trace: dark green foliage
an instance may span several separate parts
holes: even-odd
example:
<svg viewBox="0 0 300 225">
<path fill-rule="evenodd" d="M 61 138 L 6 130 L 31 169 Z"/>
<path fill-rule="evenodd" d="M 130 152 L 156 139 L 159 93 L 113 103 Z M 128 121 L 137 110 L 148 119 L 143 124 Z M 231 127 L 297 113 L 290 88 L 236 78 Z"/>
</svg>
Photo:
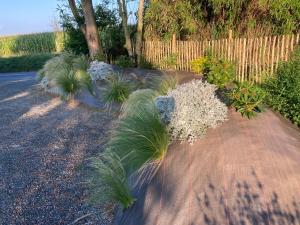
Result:
<svg viewBox="0 0 300 225">
<path fill-rule="evenodd" d="M 134 63 L 132 59 L 130 57 L 123 55 L 121 56 L 119 56 L 115 62 L 115 64 L 123 68 L 129 68 L 134 67 Z"/>
<path fill-rule="evenodd" d="M 265 92 L 259 87 L 257 85 L 251 84 L 248 82 L 242 82 L 244 83 L 237 84 L 237 85 L 232 91 L 229 95 L 232 102 L 232 104 L 236 109 L 239 112 L 244 116 L 248 117 L 249 119 L 255 116 L 256 114 L 257 113 L 262 111 L 262 107 L 261 107 L 265 97 Z"/>
<path fill-rule="evenodd" d="M 217 85 L 219 88 L 223 88 L 228 84 L 234 80 L 235 70 L 235 69 L 232 63 L 226 60 L 211 58 L 208 62 L 207 72 L 205 75 L 206 78 L 209 83 Z"/>
<path fill-rule="evenodd" d="M 10 57 L 5 58 L 7 57 L 0 58 L 0 72 L 16 72 L 33 71 L 37 71 L 41 69 L 46 62 L 50 59 L 56 55 L 52 54 L 35 54 L 33 55 L 29 55 Z"/>
<path fill-rule="evenodd" d="M 155 67 L 152 65 L 153 64 L 147 61 L 143 58 L 142 57 L 139 67 L 145 69 L 152 69 Z"/>
<path fill-rule="evenodd" d="M 265 90 L 267 91 L 267 95 L 266 102 L 274 109 L 280 112 L 284 116 L 289 119 L 294 123 L 300 126 L 300 50 L 299 48 L 295 51 L 294 55 L 290 61 L 281 63 L 276 73 L 275 77 L 267 81 L 264 85 Z"/>
<path fill-rule="evenodd" d="M 91 192 L 90 200 L 95 203 L 107 203 L 107 201 L 117 202 L 121 203 L 124 210 L 131 206 L 135 200 L 131 195 L 127 181 L 127 177 L 120 158 L 115 154 L 109 151 L 93 159 L 91 165 L 92 170 L 90 174 L 89 181 Z"/>
<path fill-rule="evenodd" d="M 204 75 L 204 76 L 207 80 L 209 83 L 217 85 L 219 88 L 223 88 L 234 80 L 235 74 L 235 70 L 234 65 L 230 62 L 226 60 L 213 57 L 210 55 L 192 61 L 192 68 L 195 73 Z"/>
<path fill-rule="evenodd" d="M 196 21 L 191 13 L 193 12 L 193 8 L 192 4 L 188 1 L 177 1 L 162 0 L 158 1 L 151 1 L 145 13 L 145 36 L 151 38 L 158 37 L 167 40 L 171 39 L 173 34 L 177 34 L 178 37 L 195 33 L 197 28 Z"/>
<path fill-rule="evenodd" d="M 124 102 L 128 97 L 130 93 L 131 89 L 131 87 L 129 83 L 123 79 L 123 77 L 119 74 L 113 74 L 108 81 L 108 85 L 106 88 L 106 89 L 103 94 L 105 102 L 106 102 L 109 104 L 114 103 L 112 102 L 120 103 Z"/>
</svg>

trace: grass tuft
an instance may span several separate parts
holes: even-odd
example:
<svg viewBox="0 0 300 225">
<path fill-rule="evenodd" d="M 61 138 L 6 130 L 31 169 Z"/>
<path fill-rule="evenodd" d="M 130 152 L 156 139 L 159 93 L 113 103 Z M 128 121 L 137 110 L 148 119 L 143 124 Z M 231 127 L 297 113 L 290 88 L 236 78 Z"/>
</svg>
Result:
<svg viewBox="0 0 300 225">
<path fill-rule="evenodd" d="M 69 97 L 73 95 L 80 89 L 81 85 L 79 80 L 77 79 L 76 74 L 73 70 L 69 71 L 66 71 L 56 78 L 55 82 L 68 96 Z"/>
<path fill-rule="evenodd" d="M 152 107 L 152 105 L 151 105 L 156 97 L 158 96 L 158 92 L 155 91 L 151 89 L 139 89 L 141 90 L 137 90 L 131 93 L 128 98 L 122 105 L 121 109 L 122 117 L 131 116 L 135 115 L 138 111 L 139 109 L 147 107 Z"/>
<path fill-rule="evenodd" d="M 92 192 L 90 199 L 93 202 L 105 202 L 109 201 L 118 202 L 122 204 L 123 209 L 127 209 L 129 207 L 133 204 L 135 200 L 131 195 L 127 181 L 127 176 L 120 159 L 117 155 L 109 151 L 93 159 L 91 164 L 92 170 L 91 176 L 89 182 Z"/>
<path fill-rule="evenodd" d="M 131 88 L 129 83 L 123 79 L 123 77 L 119 74 L 113 74 L 108 81 L 108 85 L 106 88 L 106 89 L 103 94 L 105 102 L 108 104 L 110 104 L 114 102 L 119 103 L 123 103 L 128 97 L 130 93 Z"/>
<path fill-rule="evenodd" d="M 118 126 L 117 126 L 109 143 L 109 148 L 121 158 L 127 172 L 130 173 L 140 169 L 146 162 L 154 162 L 162 160 L 166 153 L 169 143 L 169 136 L 165 126 L 161 123 L 160 116 L 153 101 L 148 104 L 140 105 L 136 112 L 124 118 L 120 119 Z"/>
<path fill-rule="evenodd" d="M 150 88 L 157 91 L 159 95 L 167 95 L 168 91 L 171 90 L 175 89 L 179 82 L 178 77 L 174 76 L 173 76 L 163 75 L 165 76 L 157 77 L 153 78 L 151 82 L 150 83 Z"/>
</svg>

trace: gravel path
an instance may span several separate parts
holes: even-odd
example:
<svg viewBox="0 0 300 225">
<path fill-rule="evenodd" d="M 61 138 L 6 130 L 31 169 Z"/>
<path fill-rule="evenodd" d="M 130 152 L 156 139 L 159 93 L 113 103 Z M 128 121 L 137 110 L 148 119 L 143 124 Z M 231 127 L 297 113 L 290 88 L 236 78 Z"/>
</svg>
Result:
<svg viewBox="0 0 300 225">
<path fill-rule="evenodd" d="M 113 116 L 100 111 L 96 111 L 85 107 L 64 103 L 58 98 L 52 97 L 39 90 L 32 74 L 6 76 L 0 74 L 0 224 L 110 224 L 111 216 L 110 211 L 100 206 L 92 206 L 87 203 L 87 191 L 83 183 L 81 173 L 85 160 L 101 151 L 103 144 L 107 139 L 107 135 Z M 82 216 L 86 217 L 77 221 Z"/>
</svg>

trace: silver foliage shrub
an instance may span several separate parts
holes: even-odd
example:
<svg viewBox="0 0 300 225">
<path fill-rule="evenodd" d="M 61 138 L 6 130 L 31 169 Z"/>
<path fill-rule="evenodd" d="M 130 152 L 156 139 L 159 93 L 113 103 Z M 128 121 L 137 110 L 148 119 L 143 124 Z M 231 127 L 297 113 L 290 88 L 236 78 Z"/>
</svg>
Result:
<svg viewBox="0 0 300 225">
<path fill-rule="evenodd" d="M 112 66 L 109 64 L 102 62 L 96 61 L 92 61 L 88 70 L 87 71 L 90 75 L 93 81 L 102 80 L 106 80 L 113 72 Z"/>
<path fill-rule="evenodd" d="M 192 143 L 197 138 L 205 135 L 207 128 L 215 128 L 219 124 L 223 122 L 227 119 L 227 106 L 218 99 L 215 93 L 217 87 L 201 80 L 192 80 L 191 82 L 180 85 L 175 89 L 168 92 L 167 96 L 163 97 L 161 96 L 156 99 L 156 106 L 160 113 L 163 122 L 167 124 L 173 139 L 187 140 Z"/>
</svg>

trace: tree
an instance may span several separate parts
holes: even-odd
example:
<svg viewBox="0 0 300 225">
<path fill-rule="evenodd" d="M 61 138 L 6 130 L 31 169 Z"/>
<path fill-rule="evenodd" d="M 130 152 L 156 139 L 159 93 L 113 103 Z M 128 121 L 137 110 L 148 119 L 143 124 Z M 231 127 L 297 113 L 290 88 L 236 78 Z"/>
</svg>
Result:
<svg viewBox="0 0 300 225">
<path fill-rule="evenodd" d="M 142 54 L 142 44 L 143 30 L 143 26 L 144 8 L 144 0 L 139 0 L 138 15 L 137 31 L 136 40 L 136 50 L 137 62 L 138 66 L 140 66 Z"/>
<path fill-rule="evenodd" d="M 88 45 L 90 56 L 93 59 L 97 57 L 103 57 L 103 50 L 100 42 L 99 35 L 96 23 L 93 6 L 92 4 L 92 0 L 81 0 L 81 2 L 83 13 L 83 21 L 79 14 L 78 9 L 76 5 L 75 0 L 68 0 L 71 10 L 76 22 L 80 28 L 84 35 Z"/>
<path fill-rule="evenodd" d="M 120 16 L 122 20 L 122 24 L 124 32 L 125 40 L 125 47 L 128 52 L 129 56 L 132 57 L 133 57 L 133 52 L 131 40 L 129 31 L 128 26 L 128 18 L 127 11 L 126 0 L 118 0 L 119 10 Z"/>
</svg>

